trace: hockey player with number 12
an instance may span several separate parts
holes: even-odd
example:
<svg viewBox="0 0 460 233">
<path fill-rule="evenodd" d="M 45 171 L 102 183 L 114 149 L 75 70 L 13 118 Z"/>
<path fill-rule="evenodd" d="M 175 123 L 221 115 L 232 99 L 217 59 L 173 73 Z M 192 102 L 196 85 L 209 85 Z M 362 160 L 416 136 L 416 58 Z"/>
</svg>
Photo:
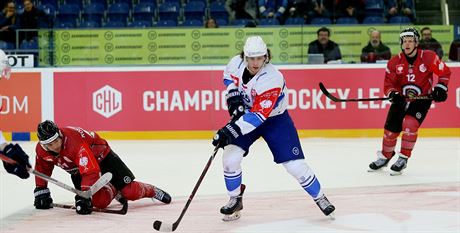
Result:
<svg viewBox="0 0 460 233">
<path fill-rule="evenodd" d="M 249 151 L 250 146 L 260 137 L 264 138 L 272 153 L 275 163 L 283 165 L 288 172 L 299 182 L 302 187 L 315 201 L 321 210 L 326 216 L 331 214 L 335 208 L 324 195 L 319 182 L 311 168 L 306 164 L 297 132 L 293 122 L 287 111 L 287 89 L 284 78 L 280 71 L 270 63 L 271 54 L 262 38 L 258 36 L 248 38 L 240 55 L 233 57 L 225 68 L 223 80 L 227 88 L 227 104 L 232 120 L 217 132 L 213 140 L 213 145 L 224 148 L 223 163 L 225 183 L 230 199 L 227 205 L 223 206 L 220 211 L 224 216 L 223 221 L 235 220 L 240 217 L 239 211 L 243 209 L 242 196 L 246 187 L 242 182 L 242 172 L 241 163 L 243 158 Z"/>
</svg>

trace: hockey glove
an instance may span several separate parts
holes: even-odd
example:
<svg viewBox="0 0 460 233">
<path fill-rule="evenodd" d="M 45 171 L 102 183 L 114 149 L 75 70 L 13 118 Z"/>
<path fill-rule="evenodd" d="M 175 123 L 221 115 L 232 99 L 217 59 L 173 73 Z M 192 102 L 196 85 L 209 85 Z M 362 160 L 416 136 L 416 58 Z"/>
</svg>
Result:
<svg viewBox="0 0 460 233">
<path fill-rule="evenodd" d="M 229 90 L 226 96 L 226 98 L 229 114 L 233 119 L 237 119 L 242 115 L 244 115 L 244 102 L 240 93 L 237 89 L 233 89 Z"/>
<path fill-rule="evenodd" d="M 87 215 L 92 213 L 92 203 L 91 198 L 86 199 L 77 195 L 75 197 L 75 205 L 77 214 L 83 215 Z"/>
<path fill-rule="evenodd" d="M 389 94 L 391 104 L 392 103 L 397 104 L 401 104 L 405 103 L 405 97 L 400 93 L 396 91 L 394 91 Z"/>
<path fill-rule="evenodd" d="M 30 175 L 26 168 L 28 168 L 32 167 L 29 163 L 29 158 L 28 156 L 22 149 L 18 144 L 8 144 L 4 149 L 3 154 L 17 162 L 16 164 L 12 164 L 4 162 L 3 163 L 5 169 L 8 173 L 13 174 L 17 176 L 22 179 L 27 179 Z"/>
<path fill-rule="evenodd" d="M 432 95 L 434 101 L 437 102 L 442 102 L 446 101 L 447 97 L 447 87 L 445 85 L 441 84 L 437 84 L 434 88 Z"/>
<path fill-rule="evenodd" d="M 228 124 L 219 130 L 218 130 L 213 139 L 212 144 L 221 148 L 223 148 L 229 144 L 230 144 L 237 138 L 242 135 L 240 128 L 234 123 L 228 123 Z"/>
<path fill-rule="evenodd" d="M 53 201 L 50 195 L 50 190 L 47 188 L 40 187 L 36 187 L 34 190 L 34 194 L 35 198 L 34 205 L 36 209 L 48 209 L 53 208 L 52 203 L 53 205 Z"/>
</svg>

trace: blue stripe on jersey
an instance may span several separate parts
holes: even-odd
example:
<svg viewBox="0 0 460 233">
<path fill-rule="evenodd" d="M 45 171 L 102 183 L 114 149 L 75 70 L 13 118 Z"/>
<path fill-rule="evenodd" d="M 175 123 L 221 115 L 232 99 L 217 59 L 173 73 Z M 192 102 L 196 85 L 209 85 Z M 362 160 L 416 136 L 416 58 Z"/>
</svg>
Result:
<svg viewBox="0 0 460 233">
<path fill-rule="evenodd" d="M 231 177 L 233 178 L 227 178 L 230 176 L 224 175 L 224 176 L 226 187 L 228 191 L 232 191 L 239 187 L 241 187 L 240 186 L 242 182 L 242 173 L 241 171 L 238 175 L 234 176 Z"/>
<path fill-rule="evenodd" d="M 223 81 L 225 86 L 227 87 L 234 82 L 232 80 L 224 79 Z"/>
<path fill-rule="evenodd" d="M 248 123 L 254 126 L 254 127 L 258 127 L 260 125 L 264 122 L 264 119 L 260 117 L 257 113 L 250 112 L 243 115 L 243 120 Z"/>
</svg>

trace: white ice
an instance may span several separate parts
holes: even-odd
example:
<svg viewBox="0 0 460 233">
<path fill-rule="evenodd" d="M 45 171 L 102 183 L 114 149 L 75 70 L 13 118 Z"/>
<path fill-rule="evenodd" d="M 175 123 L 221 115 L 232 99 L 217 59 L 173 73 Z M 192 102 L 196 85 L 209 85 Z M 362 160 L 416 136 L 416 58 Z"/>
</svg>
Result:
<svg viewBox="0 0 460 233">
<path fill-rule="evenodd" d="M 367 166 L 376 157 L 375 153 L 380 148 L 381 138 L 345 139 L 302 139 L 302 144 L 308 163 L 316 173 L 329 199 L 336 206 L 335 221 L 325 217 L 311 199 L 282 167 L 273 163 L 270 151 L 262 140 L 255 143 L 249 154 L 243 161 L 243 181 L 247 186 L 244 198 L 244 208 L 241 219 L 233 222 L 223 222 L 218 209 L 228 201 L 222 173 L 221 150 L 217 155 L 197 194 L 176 232 L 231 232 L 235 233 L 320 232 L 397 232 L 460 232 L 460 138 L 426 138 L 420 137 L 407 167 L 402 176 L 390 176 L 387 168 L 380 172 L 367 173 Z M 168 191 L 173 197 L 173 201 L 169 206 L 145 199 L 130 203 L 128 214 L 124 216 L 111 214 L 95 213 L 89 216 L 78 216 L 74 210 L 57 209 L 36 211 L 33 206 L 34 179 L 22 180 L 0 169 L 0 233 L 31 232 L 102 232 L 106 233 L 129 232 L 154 232 L 152 225 L 155 219 L 171 224 L 177 219 L 213 149 L 208 140 L 188 140 L 184 141 L 110 141 L 112 148 L 125 162 L 135 174 L 137 180 L 151 183 Z M 73 194 L 50 183 L 52 197 L 56 203 L 73 203 Z M 53 177 L 70 185 L 70 177 L 59 168 L 55 168 Z M 34 161 L 34 142 L 20 143 Z M 119 207 L 114 203 L 113 208 Z"/>
</svg>

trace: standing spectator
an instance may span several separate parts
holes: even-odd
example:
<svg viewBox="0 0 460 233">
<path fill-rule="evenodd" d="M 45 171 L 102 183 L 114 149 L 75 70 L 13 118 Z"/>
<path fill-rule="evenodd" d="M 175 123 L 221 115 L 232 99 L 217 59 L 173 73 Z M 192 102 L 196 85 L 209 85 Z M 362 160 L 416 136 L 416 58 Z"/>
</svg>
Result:
<svg viewBox="0 0 460 233">
<path fill-rule="evenodd" d="M 363 47 L 361 57 L 361 62 L 374 63 L 378 60 L 389 60 L 391 57 L 391 52 L 390 48 L 381 42 L 381 35 L 379 31 L 375 30 L 373 30 L 370 34 L 370 38 L 369 42 L 367 46 Z"/>
<path fill-rule="evenodd" d="M 288 6 L 288 0 L 258 0 L 259 8 L 259 14 L 260 18 L 275 18 L 279 20 L 280 22 L 284 22 L 284 17 L 286 10 Z"/>
<path fill-rule="evenodd" d="M 410 18 L 413 23 L 415 19 L 415 10 L 413 0 L 385 0 L 385 7 L 387 10 L 387 16 L 386 14 L 387 19 L 389 19 L 394 16 L 406 16 Z"/>
<path fill-rule="evenodd" d="M 438 56 L 438 57 L 442 59 L 444 53 L 441 45 L 437 40 L 432 37 L 432 31 L 429 27 L 425 27 L 421 29 L 422 38 L 420 42 L 420 48 L 422 49 L 435 51 Z"/>
<path fill-rule="evenodd" d="M 449 55 L 449 59 L 452 61 L 460 61 L 460 38 L 453 41 L 450 46 Z"/>
<path fill-rule="evenodd" d="M 352 17 L 358 19 L 359 22 L 362 22 L 364 15 L 364 5 L 365 7 L 363 0 L 338 0 L 337 5 L 337 18 L 344 17 Z"/>
<path fill-rule="evenodd" d="M 308 21 L 311 21 L 311 19 L 320 17 L 331 18 L 332 14 L 333 6 L 333 0 L 310 0 L 310 10 L 308 13 Z"/>
<path fill-rule="evenodd" d="M 308 54 L 323 54 L 324 56 L 324 63 L 327 63 L 328 61 L 339 60 L 342 58 L 340 49 L 338 44 L 329 39 L 330 35 L 330 31 L 329 29 L 325 27 L 321 27 L 317 32 L 317 40 L 313 41 L 309 43 L 308 52 Z"/>
<path fill-rule="evenodd" d="M 256 20 L 257 18 L 257 0 L 226 0 L 226 8 L 229 13 L 230 17 L 230 21 L 234 20 L 235 19 L 249 19 Z"/>
<path fill-rule="evenodd" d="M 15 2 L 13 1 L 9 1 L 3 11 L 1 16 L 0 17 L 0 40 L 6 42 L 11 43 L 14 45 L 16 41 L 16 36 L 15 31 L 17 28 L 17 24 L 18 18 L 16 13 L 16 9 Z"/>
<path fill-rule="evenodd" d="M 210 18 L 206 20 L 205 24 L 205 28 L 218 28 L 218 25 L 215 19 L 214 18 Z"/>
<path fill-rule="evenodd" d="M 19 16 L 19 28 L 22 29 L 38 29 L 38 23 L 47 20 L 47 16 L 45 12 L 41 10 L 36 8 L 33 3 L 32 0 L 25 0 L 23 1 L 24 7 L 24 12 L 20 15 Z M 28 32 L 21 33 L 20 36 L 20 42 L 24 39 L 28 41 L 32 40 L 33 38 L 38 36 L 38 32 L 36 31 L 31 32 L 27 31 Z"/>
</svg>

